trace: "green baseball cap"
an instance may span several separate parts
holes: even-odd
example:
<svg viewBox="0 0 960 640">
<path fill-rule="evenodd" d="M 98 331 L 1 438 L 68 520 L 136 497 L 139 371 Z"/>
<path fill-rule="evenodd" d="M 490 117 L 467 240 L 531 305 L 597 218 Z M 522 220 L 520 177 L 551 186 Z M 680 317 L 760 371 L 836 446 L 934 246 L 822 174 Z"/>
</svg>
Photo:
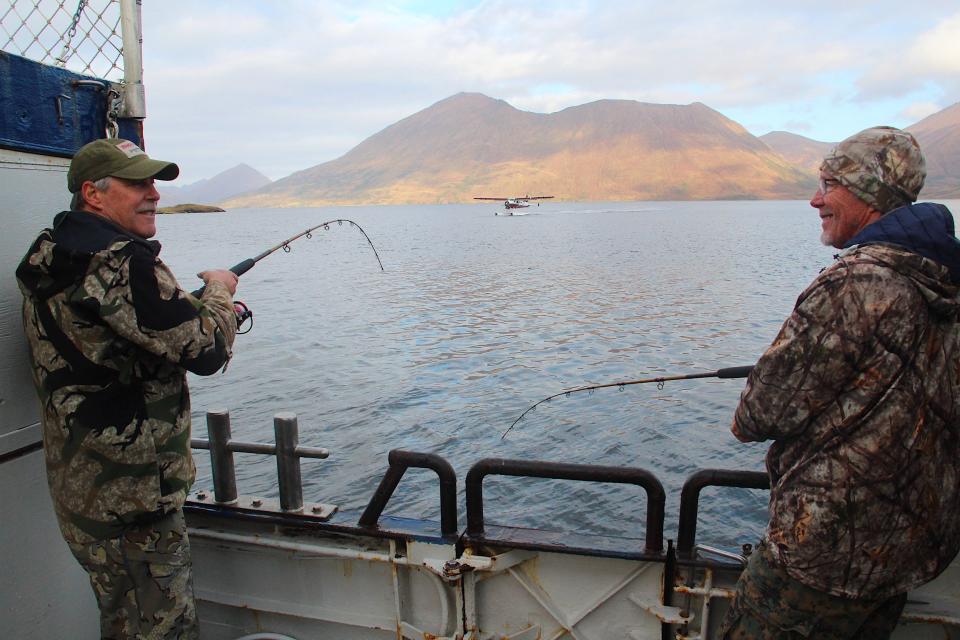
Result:
<svg viewBox="0 0 960 640">
<path fill-rule="evenodd" d="M 95 181 L 108 176 L 133 180 L 143 180 L 149 178 L 164 180 L 174 180 L 179 174 L 179 167 L 175 163 L 151 159 L 139 146 L 128 140 L 114 138 L 96 140 L 81 147 L 73 157 L 67 175 L 68 188 L 71 193 L 77 193 L 85 181 Z"/>
</svg>

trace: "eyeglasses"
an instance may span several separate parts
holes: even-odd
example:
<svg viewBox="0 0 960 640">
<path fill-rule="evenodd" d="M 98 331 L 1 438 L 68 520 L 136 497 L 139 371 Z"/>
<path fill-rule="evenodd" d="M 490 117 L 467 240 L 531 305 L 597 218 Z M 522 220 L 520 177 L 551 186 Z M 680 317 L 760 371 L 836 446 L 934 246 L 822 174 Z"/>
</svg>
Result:
<svg viewBox="0 0 960 640">
<path fill-rule="evenodd" d="M 819 179 L 819 190 L 821 195 L 825 195 L 836 188 L 841 185 L 840 181 L 834 178 L 824 178 L 822 175 Z"/>
</svg>

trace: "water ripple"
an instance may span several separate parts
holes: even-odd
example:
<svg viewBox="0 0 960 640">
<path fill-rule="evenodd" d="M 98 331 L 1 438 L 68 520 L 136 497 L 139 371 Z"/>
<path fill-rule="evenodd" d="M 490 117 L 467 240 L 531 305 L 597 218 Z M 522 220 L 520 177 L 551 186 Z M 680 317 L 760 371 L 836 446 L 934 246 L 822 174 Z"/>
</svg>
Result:
<svg viewBox="0 0 960 640">
<path fill-rule="evenodd" d="M 438 453 L 454 464 L 461 486 L 469 465 L 486 456 L 642 467 L 655 473 L 668 490 L 667 531 L 674 531 L 681 483 L 700 468 L 761 469 L 765 445 L 741 445 L 729 434 L 729 424 L 743 381 L 703 380 L 636 386 L 561 397 L 528 414 L 505 441 L 499 434 L 533 402 L 576 386 L 752 364 L 775 335 L 801 290 L 831 258 L 817 243 L 816 213 L 802 202 L 717 202 L 713 203 L 548 203 L 527 217 L 492 217 L 488 206 L 375 207 L 287 210 L 238 210 L 219 216 L 165 216 L 160 225 L 165 259 L 188 287 L 201 268 L 235 263 L 319 221 L 335 217 L 353 218 L 367 231 L 381 255 L 386 271 L 380 272 L 362 236 L 344 226 L 293 244 L 291 253 L 272 255 L 242 279 L 238 296 L 255 311 L 254 332 L 239 339 L 227 374 L 191 379 L 196 433 L 202 437 L 204 410 L 229 407 L 236 439 L 270 441 L 273 414 L 289 410 L 298 414 L 302 443 L 331 449 L 328 461 L 303 461 L 306 499 L 362 509 L 386 468 L 386 453 L 395 448 Z M 633 488 L 498 477 L 485 484 L 487 519 L 504 523 L 584 531 L 641 533 L 646 498 Z M 744 535 L 757 535 L 764 520 L 766 498 L 763 492 L 718 490 L 702 504 L 700 540 L 731 546 Z M 408 473 L 387 511 L 399 516 L 439 518 L 436 476 L 420 471 Z M 238 456 L 238 477 L 244 493 L 272 494 L 275 462 L 253 456 Z M 210 483 L 206 457 L 197 455 L 201 485 Z"/>
</svg>

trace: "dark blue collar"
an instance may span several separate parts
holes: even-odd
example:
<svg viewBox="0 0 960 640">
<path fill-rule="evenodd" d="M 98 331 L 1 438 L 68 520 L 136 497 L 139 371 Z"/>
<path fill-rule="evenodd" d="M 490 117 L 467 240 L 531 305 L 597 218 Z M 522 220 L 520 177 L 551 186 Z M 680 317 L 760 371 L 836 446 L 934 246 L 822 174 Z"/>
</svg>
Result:
<svg viewBox="0 0 960 640">
<path fill-rule="evenodd" d="M 898 208 L 887 213 L 878 220 L 864 228 L 844 245 L 844 249 L 857 245 L 880 243 L 894 244 L 930 259 L 948 268 L 952 282 L 960 284 L 960 241 L 956 238 L 953 216 L 946 206 L 936 203 L 917 203 Z"/>
</svg>

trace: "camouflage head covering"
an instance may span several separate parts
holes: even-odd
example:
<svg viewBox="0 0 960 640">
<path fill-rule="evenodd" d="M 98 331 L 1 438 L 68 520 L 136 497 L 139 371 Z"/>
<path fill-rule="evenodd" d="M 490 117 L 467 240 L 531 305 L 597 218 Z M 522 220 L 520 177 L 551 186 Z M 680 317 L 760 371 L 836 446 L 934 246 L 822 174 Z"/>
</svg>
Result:
<svg viewBox="0 0 960 640">
<path fill-rule="evenodd" d="M 926 176 L 925 161 L 918 143 L 910 133 L 891 127 L 881 126 L 866 129 L 845 139 L 830 151 L 822 162 L 820 170 L 836 179 L 856 196 L 881 213 L 886 213 L 896 208 L 916 201 Z"/>
</svg>

